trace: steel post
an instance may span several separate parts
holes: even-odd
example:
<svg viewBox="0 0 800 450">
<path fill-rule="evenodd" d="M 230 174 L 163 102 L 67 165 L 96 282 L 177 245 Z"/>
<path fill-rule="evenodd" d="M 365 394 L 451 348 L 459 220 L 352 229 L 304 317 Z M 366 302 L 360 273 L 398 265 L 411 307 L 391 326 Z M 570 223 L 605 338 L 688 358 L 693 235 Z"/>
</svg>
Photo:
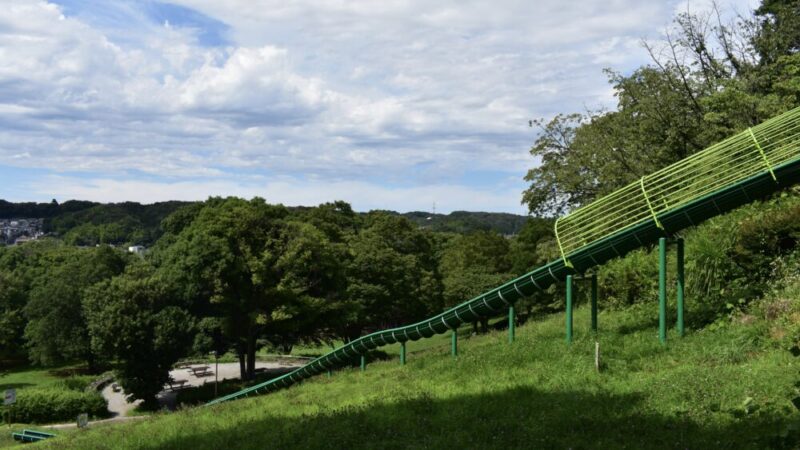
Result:
<svg viewBox="0 0 800 450">
<path fill-rule="evenodd" d="M 401 342 L 400 353 L 400 364 L 401 366 L 406 364 L 406 342 Z"/>
<path fill-rule="evenodd" d="M 515 339 L 515 310 L 513 305 L 510 305 L 508 312 L 508 339 L 509 343 L 513 343 Z"/>
<path fill-rule="evenodd" d="M 458 336 L 457 333 L 457 329 L 452 329 L 451 336 L 451 353 L 454 358 L 458 356 L 458 345 L 457 340 Z"/>
<path fill-rule="evenodd" d="M 676 269 L 677 289 L 677 329 L 679 337 L 683 337 L 685 333 L 684 324 L 684 241 L 682 237 L 677 240 L 677 265 Z"/>
<path fill-rule="evenodd" d="M 566 342 L 571 345 L 573 334 L 573 275 L 567 275 L 566 280 Z"/>
<path fill-rule="evenodd" d="M 592 300 L 591 298 L 592 304 L 592 333 L 597 333 L 597 274 L 593 272 L 592 277 Z"/>
<path fill-rule="evenodd" d="M 666 238 L 663 237 L 659 239 L 659 339 L 662 343 L 666 343 L 667 336 L 666 333 L 666 254 Z"/>
<path fill-rule="evenodd" d="M 366 358 L 364 354 L 362 354 L 360 358 L 360 367 L 362 372 L 366 370 Z"/>
</svg>

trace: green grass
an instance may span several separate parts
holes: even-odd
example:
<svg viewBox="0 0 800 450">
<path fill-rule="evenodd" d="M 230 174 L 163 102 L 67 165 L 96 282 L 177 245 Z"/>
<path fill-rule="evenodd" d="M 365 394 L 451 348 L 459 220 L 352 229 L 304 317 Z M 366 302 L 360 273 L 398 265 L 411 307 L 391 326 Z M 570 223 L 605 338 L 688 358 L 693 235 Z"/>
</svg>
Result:
<svg viewBox="0 0 800 450">
<path fill-rule="evenodd" d="M 13 388 L 17 390 L 50 383 L 59 380 L 59 377 L 51 373 L 50 369 L 34 368 L 25 366 L 11 369 L 0 372 L 0 391 Z"/>
<path fill-rule="evenodd" d="M 569 348 L 564 341 L 563 314 L 519 327 L 515 344 L 509 345 L 504 331 L 470 338 L 468 332 L 460 341 L 460 356 L 455 360 L 449 356 L 449 336 L 441 336 L 410 345 L 407 365 L 401 368 L 396 359 L 370 364 L 364 373 L 351 368 L 336 372 L 331 379 L 323 376 L 287 390 L 210 407 L 158 415 L 140 422 L 102 427 L 87 431 L 64 431 L 58 439 L 36 447 L 109 449 L 330 448 L 364 449 L 449 448 L 795 448 L 800 414 L 791 403 L 800 374 L 800 359 L 764 340 L 767 324 L 760 322 L 712 327 L 679 339 L 672 333 L 666 346 L 658 344 L 654 305 L 621 311 L 600 313 L 600 340 L 603 357 L 602 372 L 594 369 L 594 338 L 588 334 L 588 312 L 584 307 L 576 311 L 576 339 Z"/>
</svg>

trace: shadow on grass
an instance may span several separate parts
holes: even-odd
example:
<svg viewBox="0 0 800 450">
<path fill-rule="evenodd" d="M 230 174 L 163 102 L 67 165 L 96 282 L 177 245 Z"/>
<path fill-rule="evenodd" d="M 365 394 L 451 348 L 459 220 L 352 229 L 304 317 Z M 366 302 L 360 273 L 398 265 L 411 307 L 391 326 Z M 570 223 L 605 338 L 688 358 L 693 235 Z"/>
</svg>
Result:
<svg viewBox="0 0 800 450">
<path fill-rule="evenodd" d="M 288 418 L 270 416 L 267 410 L 260 419 L 248 414 L 245 422 L 238 422 L 224 407 L 212 410 L 213 419 L 204 416 L 203 426 L 179 431 L 164 440 L 154 439 L 143 448 L 196 449 L 240 448 L 245 449 L 281 448 L 324 449 L 335 448 L 352 449 L 539 448 L 591 449 L 596 448 L 796 448 L 798 435 L 790 429 L 788 417 L 766 411 L 736 420 L 729 412 L 718 412 L 725 417 L 705 417 L 705 426 L 685 415 L 646 411 L 641 396 L 578 392 L 553 393 L 527 388 L 518 388 L 498 393 L 455 397 L 451 399 L 437 400 L 424 396 L 394 403 L 376 403 L 362 407 L 346 407 L 323 414 Z"/>
<path fill-rule="evenodd" d="M 24 383 L 14 383 L 0 384 L 0 391 L 4 391 L 8 389 L 20 389 L 25 387 L 34 386 L 34 384 L 30 383 L 26 383 L 22 382 Z"/>
</svg>

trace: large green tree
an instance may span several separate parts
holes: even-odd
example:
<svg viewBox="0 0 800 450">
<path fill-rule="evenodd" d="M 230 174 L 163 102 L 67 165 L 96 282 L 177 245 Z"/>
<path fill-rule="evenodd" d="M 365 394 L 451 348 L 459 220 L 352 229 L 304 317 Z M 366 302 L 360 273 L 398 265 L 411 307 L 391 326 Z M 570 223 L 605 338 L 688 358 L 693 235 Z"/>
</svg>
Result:
<svg viewBox="0 0 800 450">
<path fill-rule="evenodd" d="M 444 301 L 447 306 L 453 306 L 473 298 L 482 293 L 501 284 L 511 278 L 511 261 L 509 257 L 510 245 L 508 240 L 495 232 L 482 231 L 458 236 L 447 245 L 441 257 L 440 268 L 444 290 Z M 482 321 L 485 330 L 487 324 L 487 319 L 485 317 Z"/>
<path fill-rule="evenodd" d="M 350 242 L 349 248 L 351 259 L 347 270 L 348 282 L 348 297 L 356 308 L 346 327 L 340 331 L 342 338 L 349 339 L 357 337 L 366 329 L 375 329 L 422 319 L 426 314 L 441 309 L 441 284 L 437 271 L 437 264 L 433 252 L 433 242 L 429 233 L 418 228 L 406 218 L 382 212 L 373 212 L 366 216 L 364 227 Z"/>
<path fill-rule="evenodd" d="M 169 371 L 174 363 L 189 350 L 194 335 L 193 328 L 195 321 L 185 306 L 185 301 L 168 281 L 161 277 L 146 263 L 140 262 L 129 267 L 125 274 L 97 284 L 87 289 L 84 307 L 93 350 L 116 361 L 117 377 L 125 392 L 143 400 L 146 408 L 157 409 L 156 394 L 162 390 L 169 377 Z"/>
<path fill-rule="evenodd" d="M 94 284 L 120 274 L 127 263 L 127 255 L 108 246 L 86 249 L 64 246 L 51 249 L 48 260 L 48 264 L 34 283 L 25 310 L 27 321 L 25 336 L 31 362 L 45 365 L 53 365 L 75 360 L 85 360 L 90 368 L 94 370 L 101 356 L 92 351 L 82 304 L 85 290 Z"/>
</svg>

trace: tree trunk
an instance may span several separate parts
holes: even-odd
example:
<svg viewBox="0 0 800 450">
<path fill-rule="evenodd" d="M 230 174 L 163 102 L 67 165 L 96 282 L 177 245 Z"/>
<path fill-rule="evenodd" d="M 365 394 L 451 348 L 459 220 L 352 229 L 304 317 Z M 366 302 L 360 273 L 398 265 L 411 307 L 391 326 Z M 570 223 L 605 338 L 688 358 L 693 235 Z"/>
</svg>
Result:
<svg viewBox="0 0 800 450">
<path fill-rule="evenodd" d="M 255 371 L 256 340 L 255 335 L 251 335 L 248 339 L 247 348 L 247 380 L 251 380 L 254 379 Z"/>
<path fill-rule="evenodd" d="M 240 379 L 245 380 L 247 375 L 245 357 L 244 353 L 241 348 L 241 347 L 237 345 L 237 354 L 239 362 L 240 370 Z"/>
</svg>

